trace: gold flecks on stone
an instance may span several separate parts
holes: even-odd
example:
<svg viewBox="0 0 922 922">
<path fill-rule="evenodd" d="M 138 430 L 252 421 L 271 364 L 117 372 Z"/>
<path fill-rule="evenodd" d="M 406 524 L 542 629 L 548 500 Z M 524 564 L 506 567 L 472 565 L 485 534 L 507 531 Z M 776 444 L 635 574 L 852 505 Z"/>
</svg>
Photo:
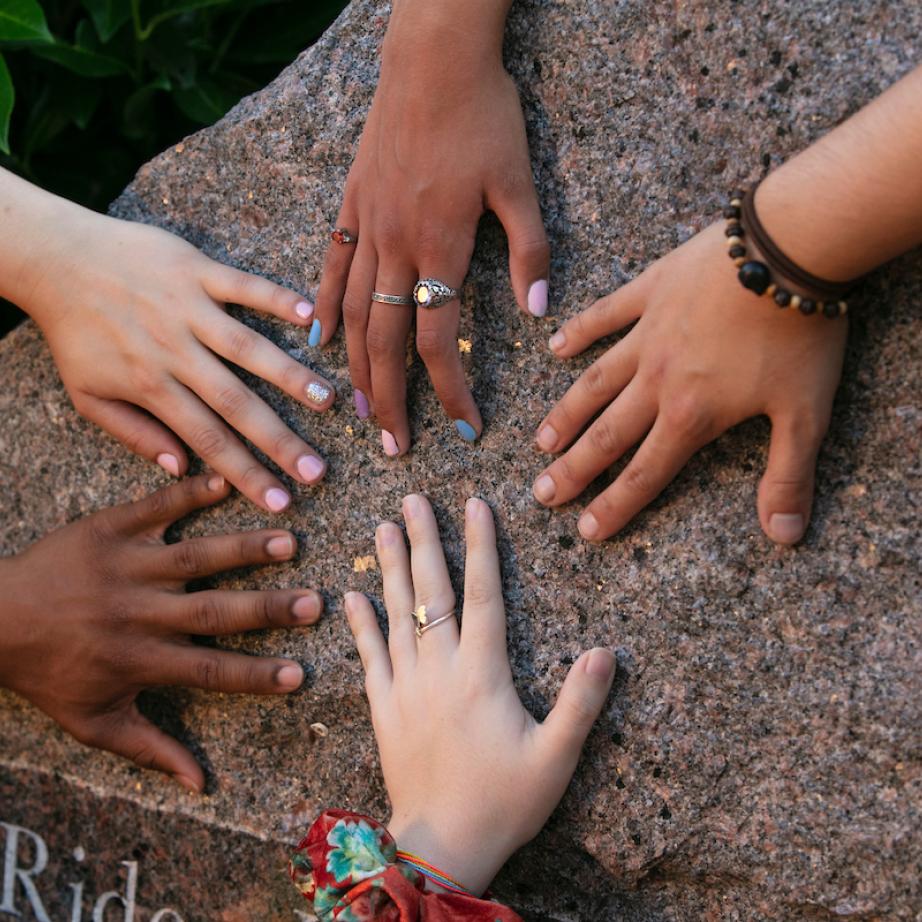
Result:
<svg viewBox="0 0 922 922">
<path fill-rule="evenodd" d="M 166 206 L 169 205 L 169 200 L 167 197 L 163 197 L 162 200 L 162 204 Z"/>
<path fill-rule="evenodd" d="M 315 722 L 310 725 L 310 729 L 318 738 L 324 738 L 328 735 L 329 731 L 327 726 L 320 722 Z"/>
<path fill-rule="evenodd" d="M 377 570 L 377 563 L 374 555 L 367 555 L 354 558 L 353 567 L 354 572 L 359 573 L 363 573 L 372 570 Z"/>
<path fill-rule="evenodd" d="M 184 142 L 179 144 L 175 145 L 174 149 L 176 153 L 180 154 L 184 152 L 185 148 Z"/>
<path fill-rule="evenodd" d="M 347 424 L 345 427 L 345 431 L 348 436 L 353 437 L 354 437 L 354 430 L 352 426 Z"/>
<path fill-rule="evenodd" d="M 514 349 L 518 350 L 521 349 L 523 344 L 522 341 L 515 341 L 513 345 Z"/>
<path fill-rule="evenodd" d="M 472 349 L 472 341 L 467 339 L 459 338 L 458 341 L 458 348 L 460 353 L 466 354 L 471 353 Z"/>
</svg>

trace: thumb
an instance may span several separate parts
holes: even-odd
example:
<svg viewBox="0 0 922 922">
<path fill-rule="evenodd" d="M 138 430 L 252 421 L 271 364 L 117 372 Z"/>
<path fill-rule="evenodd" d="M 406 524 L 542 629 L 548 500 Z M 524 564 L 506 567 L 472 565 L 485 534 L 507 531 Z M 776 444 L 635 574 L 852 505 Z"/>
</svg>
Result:
<svg viewBox="0 0 922 922">
<path fill-rule="evenodd" d="M 553 747 L 570 762 L 569 771 L 574 770 L 581 749 L 606 700 L 615 675 L 616 661 L 612 652 L 602 648 L 595 648 L 583 654 L 571 668 L 561 689 L 556 704 L 544 722 L 542 730 Z"/>
<path fill-rule="evenodd" d="M 511 281 L 517 302 L 520 308 L 537 317 L 545 316 L 548 306 L 548 289 L 550 250 L 533 181 L 529 178 L 528 182 L 522 182 L 513 195 L 508 193 L 492 206 L 505 230 L 508 238 Z"/>
<path fill-rule="evenodd" d="M 159 729 L 138 711 L 134 702 L 126 708 L 112 715 L 106 725 L 91 736 L 88 742 L 97 748 L 104 749 L 126 758 L 142 768 L 156 770 L 171 776 L 180 785 L 198 794 L 204 790 L 204 774 L 191 752 L 176 740 Z"/>
<path fill-rule="evenodd" d="M 758 509 L 761 526 L 770 540 L 783 545 L 793 545 L 802 538 L 810 518 L 813 498 L 816 459 L 826 426 L 818 427 L 806 426 L 802 419 L 772 419 L 772 432 L 767 467 L 760 484 L 758 495 Z"/>
</svg>

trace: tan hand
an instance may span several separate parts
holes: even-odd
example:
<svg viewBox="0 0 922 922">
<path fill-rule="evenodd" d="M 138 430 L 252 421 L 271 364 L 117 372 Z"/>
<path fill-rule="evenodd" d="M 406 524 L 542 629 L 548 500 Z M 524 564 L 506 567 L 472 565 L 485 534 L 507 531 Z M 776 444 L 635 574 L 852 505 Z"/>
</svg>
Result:
<svg viewBox="0 0 922 922">
<path fill-rule="evenodd" d="M 578 496 L 593 480 L 637 445 L 637 450 L 614 482 L 590 503 L 578 521 L 584 539 L 599 541 L 619 531 L 663 490 L 695 452 L 738 422 L 764 413 L 772 420 L 772 435 L 768 464 L 759 489 L 758 514 L 765 534 L 781 545 L 799 542 L 811 515 L 816 457 L 829 422 L 832 402 L 841 374 L 847 330 L 847 322 L 783 310 L 743 289 L 726 254 L 722 226 L 713 225 L 647 269 L 640 277 L 567 322 L 551 340 L 551 349 L 561 358 L 573 357 L 601 338 L 634 323 L 633 328 L 586 371 L 538 427 L 537 445 L 546 452 L 565 452 L 538 477 L 533 488 L 538 501 L 555 507 Z"/>
</svg>

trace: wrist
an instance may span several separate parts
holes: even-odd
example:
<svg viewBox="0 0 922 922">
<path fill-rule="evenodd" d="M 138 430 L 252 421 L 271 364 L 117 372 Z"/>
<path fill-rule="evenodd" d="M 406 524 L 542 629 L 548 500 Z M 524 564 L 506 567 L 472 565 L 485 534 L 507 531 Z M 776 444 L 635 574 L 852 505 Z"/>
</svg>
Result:
<svg viewBox="0 0 922 922">
<path fill-rule="evenodd" d="M 497 837 L 488 841 L 467 842 L 446 834 L 435 824 L 420 820 L 403 820 L 392 817 L 387 829 L 396 842 L 399 850 L 416 855 L 451 877 L 476 896 L 482 895 L 507 859 L 512 850 L 504 847 Z M 441 889 L 429 882 L 430 889 Z"/>
</svg>

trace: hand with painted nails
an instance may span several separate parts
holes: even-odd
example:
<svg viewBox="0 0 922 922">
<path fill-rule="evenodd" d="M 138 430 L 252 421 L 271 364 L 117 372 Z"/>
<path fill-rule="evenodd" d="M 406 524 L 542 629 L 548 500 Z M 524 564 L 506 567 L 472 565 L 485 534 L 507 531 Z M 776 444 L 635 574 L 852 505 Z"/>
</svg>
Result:
<svg viewBox="0 0 922 922">
<path fill-rule="evenodd" d="M 308 590 L 185 592 L 185 583 L 234 568 L 291 560 L 297 550 L 293 535 L 279 530 L 198 538 L 165 545 L 163 535 L 170 524 L 191 512 L 216 503 L 229 494 L 224 479 L 214 474 L 185 479 L 140 501 L 105 510 L 61 528 L 15 557 L 0 560 L 0 686 L 13 690 L 47 713 L 80 742 L 124 756 L 142 767 L 164 771 L 189 790 L 202 791 L 205 776 L 190 751 L 141 715 L 135 703 L 139 691 L 152 686 L 188 686 L 226 693 L 279 694 L 295 691 L 304 680 L 301 666 L 289 660 L 225 652 L 193 643 L 193 637 L 236 634 L 248 630 L 300 627 L 317 622 L 323 606 L 318 593 Z"/>
<path fill-rule="evenodd" d="M 433 279 L 458 292 L 462 288 L 472 254 L 478 222 L 486 209 L 494 212 L 504 226 L 509 242 L 512 287 L 521 310 L 543 317 L 548 303 L 549 249 L 534 185 L 522 111 L 517 91 L 502 63 L 502 37 L 510 0 L 396 0 L 383 49 L 381 77 L 347 184 L 337 225 L 356 239 L 348 244 L 336 232 L 327 252 L 309 344 L 322 347 L 333 337 L 342 310 L 357 415 L 362 420 L 373 414 L 381 429 L 383 450 L 391 458 L 409 450 L 412 436 L 406 406 L 406 343 L 415 317 L 416 349 L 426 366 L 432 384 L 458 437 L 475 441 L 482 431 L 482 418 L 466 382 L 458 347 L 460 300 L 455 296 L 439 307 L 426 307 L 426 297 L 411 301 L 417 281 Z M 373 299 L 374 293 L 408 302 L 401 305 Z M 451 65 L 446 67 L 445 52 L 450 49 Z"/>
<path fill-rule="evenodd" d="M 545 452 L 564 452 L 534 481 L 533 494 L 543 504 L 556 507 L 579 496 L 592 481 L 640 444 L 621 472 L 583 511 L 577 526 L 584 539 L 597 542 L 615 534 L 661 493 L 694 453 L 738 422 L 765 413 L 773 423 L 768 463 L 759 492 L 759 517 L 766 534 L 781 545 L 799 541 L 810 517 L 816 456 L 827 427 L 842 367 L 847 327 L 845 320 L 833 322 L 777 309 L 743 289 L 727 257 L 722 225 L 713 225 L 647 269 L 642 275 L 567 322 L 550 340 L 551 349 L 560 359 L 575 356 L 601 338 L 634 324 L 630 331 L 591 365 L 539 425 L 536 444 Z"/>
<path fill-rule="evenodd" d="M 296 434 L 224 362 L 230 362 L 272 383 L 315 412 L 328 410 L 334 399 L 334 388 L 257 332 L 226 314 L 224 304 L 234 302 L 268 313 L 304 328 L 312 318 L 313 306 L 298 295 L 271 282 L 212 261 L 184 241 L 160 229 L 102 216 L 49 194 L 0 169 L 0 197 L 9 211 L 0 225 L 0 294 L 24 308 L 43 330 L 75 408 L 137 454 L 154 461 L 176 477 L 189 468 L 183 442 L 257 505 L 269 511 L 282 511 L 290 502 L 290 495 L 280 479 L 260 464 L 234 433 L 246 438 L 296 481 L 312 485 L 324 477 L 326 466 L 315 450 Z"/>
<path fill-rule="evenodd" d="M 469 499 L 465 511 L 467 552 L 462 623 L 452 615 L 457 606 L 432 509 L 422 496 L 408 496 L 402 504 L 411 551 L 409 555 L 399 526 L 386 522 L 377 529 L 376 547 L 383 578 L 389 630 L 385 641 L 370 602 L 360 593 L 346 594 L 346 610 L 366 675 L 366 687 L 392 813 L 388 827 L 401 850 L 413 852 L 452 876 L 475 894 L 481 894 L 510 855 L 538 833 L 564 793 L 576 767 L 583 744 L 609 693 L 615 672 L 615 656 L 601 647 L 584 653 L 571 668 L 552 711 L 540 725 L 523 707 L 516 691 L 507 654 L 504 603 L 492 512 L 483 500 Z"/>
</svg>

